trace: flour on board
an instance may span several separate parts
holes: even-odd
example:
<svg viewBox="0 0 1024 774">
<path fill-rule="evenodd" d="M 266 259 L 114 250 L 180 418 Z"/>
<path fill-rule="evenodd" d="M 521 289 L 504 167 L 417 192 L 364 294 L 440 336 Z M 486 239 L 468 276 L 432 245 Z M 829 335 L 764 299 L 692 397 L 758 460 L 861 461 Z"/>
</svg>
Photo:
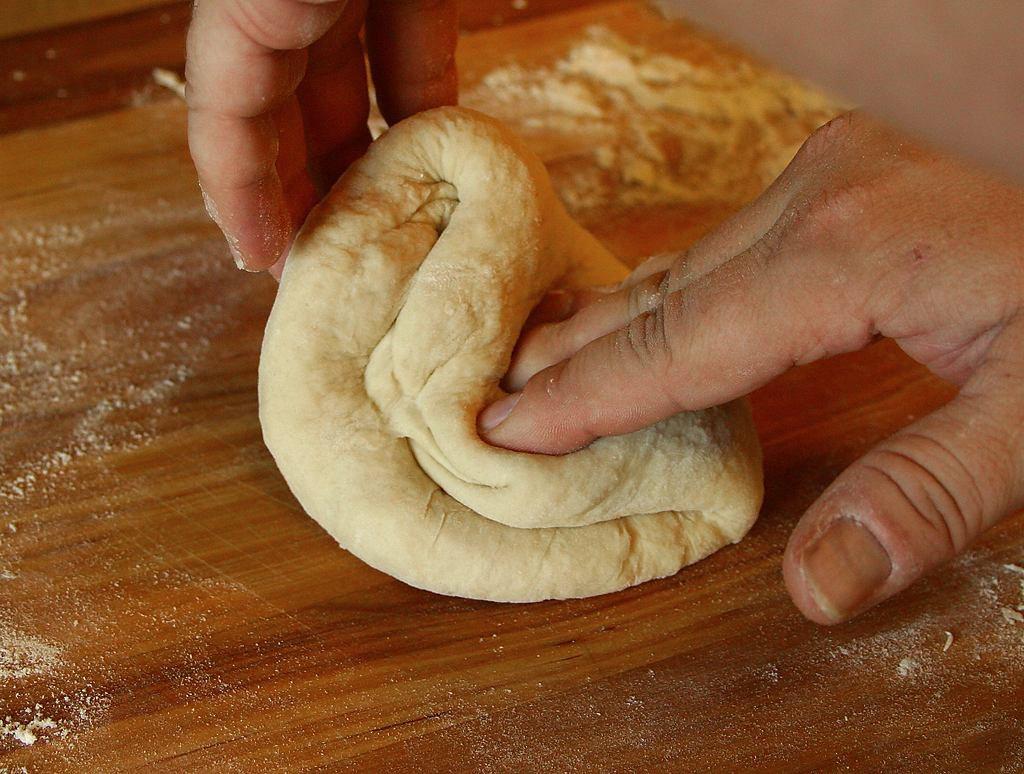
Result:
<svg viewBox="0 0 1024 774">
<path fill-rule="evenodd" d="M 161 200 L 141 211 L 128 196 L 110 191 L 88 220 L 62 224 L 0 224 L 0 263 L 10 270 L 4 277 L 17 278 L 19 285 L 7 288 L 0 279 L 0 431 L 10 430 L 18 438 L 19 425 L 37 415 L 56 411 L 68 417 L 63 426 L 41 438 L 22 434 L 16 463 L 7 465 L 0 483 L 0 517 L 13 513 L 13 507 L 34 495 L 47 499 L 62 496 L 73 483 L 69 470 L 78 459 L 135 448 L 147 442 L 160 415 L 172 410 L 167 401 L 193 373 L 194 364 L 205 355 L 211 337 L 223 326 L 219 302 L 196 303 L 185 312 L 158 313 L 161 298 L 173 298 L 185 277 L 198 282 L 224 259 L 219 255 L 195 255 L 185 234 L 179 239 L 183 252 L 152 269 L 139 259 L 135 281 L 103 286 L 104 298 L 97 300 L 87 293 L 67 294 L 66 318 L 74 320 L 74 331 L 51 327 L 53 295 L 63 301 L 53 284 L 73 267 L 96 261 L 143 224 L 152 228 L 172 228 L 176 222 L 195 216 L 195 207 L 183 209 Z M 107 269 L 102 267 L 60 280 L 75 288 L 99 282 Z M 152 317 L 123 320 L 123 309 L 153 307 Z M 75 330 L 83 332 L 74 342 L 67 339 Z M 130 253 L 119 256 L 122 261 L 132 257 Z"/>
<path fill-rule="evenodd" d="M 897 665 L 897 674 L 901 677 L 906 677 L 915 673 L 920 667 L 919 663 L 915 660 L 909 657 L 903 657 Z"/>
<path fill-rule="evenodd" d="M 492 70 L 462 94 L 461 103 L 499 117 L 520 132 L 547 163 L 557 190 L 574 213 L 607 206 L 647 206 L 672 203 L 719 201 L 736 204 L 757 195 L 784 168 L 808 134 L 841 111 L 837 102 L 779 73 L 774 73 L 738 57 L 717 57 L 711 64 L 651 50 L 631 43 L 603 26 L 594 26 L 562 57 L 548 67 L 527 68 L 514 64 Z"/>
<path fill-rule="evenodd" d="M 24 745 L 32 745 L 38 740 L 37 732 L 55 728 L 57 724 L 52 718 L 42 717 L 37 712 L 32 718 L 25 722 L 14 720 L 9 716 L 5 717 L 0 725 L 0 736 L 8 736 Z"/>
<path fill-rule="evenodd" d="M 60 648 L 56 645 L 27 634 L 10 625 L 7 621 L 0 619 L 0 682 L 5 683 L 18 679 L 49 672 L 60 666 L 63 662 Z"/>
<path fill-rule="evenodd" d="M 111 584 L 108 594 L 95 598 L 94 568 L 105 572 L 110 561 L 139 566 L 139 556 L 113 555 L 123 544 L 106 539 L 91 543 L 87 556 L 75 546 L 65 548 L 58 573 L 41 558 L 40 543 L 68 507 L 79 508 L 75 518 L 97 521 L 116 518 L 118 504 L 132 483 L 106 462 L 111 454 L 128 452 L 148 444 L 177 413 L 177 395 L 207 356 L 211 343 L 233 316 L 224 305 L 240 302 L 242 291 L 219 295 L 195 292 L 233 273 L 221 243 L 196 230 L 205 220 L 198 200 L 182 206 L 160 198 L 141 201 L 137 192 L 81 182 L 90 205 L 61 224 L 11 216 L 0 225 L 0 397 L 0 683 L 5 691 L 0 713 L 0 751 L 30 744 L 58 746 L 62 757 L 75 754 L 78 734 L 106 718 L 116 677 L 104 660 L 108 654 L 91 650 L 98 639 L 111 637 L 120 616 L 131 615 L 133 598 Z M 140 231 L 158 237 L 161 251 L 139 236 Z M 39 418 L 46 417 L 48 430 L 39 433 Z M 133 276 L 129 283 L 123 276 L 130 265 Z M 54 325 L 55 308 L 64 324 Z"/>
</svg>

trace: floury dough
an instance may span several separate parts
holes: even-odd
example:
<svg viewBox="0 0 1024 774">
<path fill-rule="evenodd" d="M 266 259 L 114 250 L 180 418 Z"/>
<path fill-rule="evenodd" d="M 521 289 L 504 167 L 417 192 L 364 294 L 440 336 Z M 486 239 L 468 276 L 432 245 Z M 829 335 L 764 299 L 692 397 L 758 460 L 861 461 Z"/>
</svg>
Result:
<svg viewBox="0 0 1024 774">
<path fill-rule="evenodd" d="M 583 450 L 556 458 L 489 447 L 475 432 L 479 409 L 504 394 L 498 387 L 525 319 L 547 289 L 617 282 L 627 271 L 596 239 L 570 219 L 553 192 L 542 164 L 516 137 L 494 120 L 465 109 L 444 108 L 417 115 L 388 130 L 344 176 L 308 218 L 289 256 L 265 335 L 259 371 L 260 416 L 267 445 L 300 504 L 343 546 L 371 565 L 421 589 L 471 598 L 520 602 L 597 595 L 668 575 L 743 537 L 756 518 L 762 495 L 760 450 L 747 406 L 742 400 L 704 411 L 683 413 L 642 431 L 598 440 Z"/>
</svg>

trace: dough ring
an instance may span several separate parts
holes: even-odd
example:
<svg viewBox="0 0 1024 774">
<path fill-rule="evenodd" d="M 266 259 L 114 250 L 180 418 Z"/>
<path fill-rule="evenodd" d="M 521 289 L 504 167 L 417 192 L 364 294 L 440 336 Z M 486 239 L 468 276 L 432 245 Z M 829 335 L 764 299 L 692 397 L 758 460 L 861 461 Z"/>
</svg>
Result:
<svg viewBox="0 0 1024 774">
<path fill-rule="evenodd" d="M 582 450 L 557 458 L 491 448 L 476 435 L 475 416 L 484 405 L 502 395 L 499 385 L 523 322 L 548 289 L 617 282 L 628 272 L 596 239 L 571 219 L 555 196 L 542 163 L 499 122 L 466 109 L 443 108 L 415 116 L 390 129 L 343 177 L 308 218 L 289 256 L 265 335 L 259 371 L 260 416 L 266 443 L 298 501 L 339 543 L 367 563 L 413 586 L 462 597 L 518 602 L 597 595 L 665 576 L 743 537 L 755 520 L 762 498 L 761 452 L 745 401 L 678 415 L 645 430 L 599 440 Z"/>
</svg>

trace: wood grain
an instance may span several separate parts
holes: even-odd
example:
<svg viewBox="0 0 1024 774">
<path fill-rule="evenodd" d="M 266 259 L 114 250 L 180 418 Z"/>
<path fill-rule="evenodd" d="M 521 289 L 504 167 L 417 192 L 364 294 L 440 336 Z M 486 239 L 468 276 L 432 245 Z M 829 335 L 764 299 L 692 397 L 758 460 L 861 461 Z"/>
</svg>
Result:
<svg viewBox="0 0 1024 774">
<path fill-rule="evenodd" d="M 161 6 L 189 6 L 187 0 L 170 4 L 165 0 L 0 0 L 0 38 L 12 37 L 95 21 Z M 579 7 L 595 4 L 595 0 L 528 0 L 522 3 L 509 0 L 476 0 L 461 4 L 461 18 L 464 29 L 472 30 L 488 26 L 495 26 Z"/>
<path fill-rule="evenodd" d="M 158 5 L 166 4 L 166 0 L 0 0 L 0 38 L 15 36 L 126 13 Z"/>
<path fill-rule="evenodd" d="M 184 72 L 185 36 L 191 15 L 191 4 L 188 0 L 159 4 L 144 0 L 109 0 L 110 5 L 75 5 L 73 13 L 78 24 L 52 29 L 27 30 L 59 19 L 57 2 L 38 9 L 43 21 L 22 28 L 24 33 L 4 40 L 0 21 L 0 133 L 39 126 L 172 97 L 153 82 L 152 69 L 159 67 L 180 73 Z M 524 5 L 506 0 L 476 0 L 462 4 L 460 22 L 463 30 L 472 31 L 595 4 L 601 0 L 532 0 Z M 35 6 L 22 0 L 0 0 L 0 19 L 10 19 L 9 24 L 16 25 L 22 13 L 35 14 Z M 140 8 L 134 12 L 108 16 L 110 9 L 120 6 Z M 11 17 L 3 14 L 3 2 L 11 7 Z"/>
<path fill-rule="evenodd" d="M 747 539 L 666 580 L 595 599 L 513 606 L 446 598 L 412 589 L 363 565 L 334 544 L 296 505 L 261 441 L 256 408 L 256 368 L 262 327 L 275 291 L 271 280 L 236 272 L 218 234 L 205 218 L 184 144 L 184 109 L 177 101 L 162 102 L 0 138 L 0 706 L 0 767 L 38 771 L 371 771 L 908 770 L 1020 770 L 1024 763 L 1024 629 L 1002 620 L 1000 606 L 1018 604 L 1021 576 L 1002 565 L 1024 559 L 1024 521 L 1018 515 L 984 537 L 971 553 L 857 622 L 825 630 L 803 620 L 788 601 L 778 569 L 785 541 L 796 519 L 837 473 L 875 442 L 951 397 L 951 391 L 888 344 L 793 371 L 752 396 L 765 451 L 767 494 L 763 515 Z M 484 100 L 480 82 L 497 67 L 549 68 L 597 23 L 637 46 L 710 57 L 724 68 L 737 56 L 629 4 L 620 3 L 466 36 L 460 54 L 469 97 Z M 631 257 L 684 244 L 751 195 L 740 185 L 733 200 L 681 200 L 640 207 L 614 200 L 576 210 L 610 244 Z M 536 134 L 529 139 L 548 159 L 565 192 L 595 149 Z M 14 738 L 19 729 L 38 736 L 31 746 Z M 707 158 L 727 167 L 731 156 L 724 152 Z M 795 117 L 785 132 L 807 131 Z M 760 160 L 740 154 L 744 168 Z"/>
<path fill-rule="evenodd" d="M 170 93 L 155 86 L 151 73 L 154 67 L 183 71 L 185 33 L 190 16 L 190 4 L 185 1 L 53 30 L 47 30 L 0 41 L 0 133 L 40 126 L 170 97 Z"/>
</svg>

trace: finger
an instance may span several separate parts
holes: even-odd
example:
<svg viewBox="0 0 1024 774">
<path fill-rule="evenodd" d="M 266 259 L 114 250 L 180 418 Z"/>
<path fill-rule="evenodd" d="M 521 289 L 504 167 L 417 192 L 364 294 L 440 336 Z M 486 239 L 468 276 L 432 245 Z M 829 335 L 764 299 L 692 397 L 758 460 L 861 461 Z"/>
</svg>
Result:
<svg viewBox="0 0 1024 774">
<path fill-rule="evenodd" d="M 285 209 L 288 215 L 289 235 L 297 229 L 318 197 L 307 170 L 306 160 L 307 156 L 304 138 L 304 122 L 302 113 L 297 99 L 293 95 L 272 113 L 272 122 L 277 131 L 278 147 L 275 169 L 282 186 Z"/>
<path fill-rule="evenodd" d="M 305 72 L 306 54 L 302 50 L 327 30 L 341 14 L 344 3 L 307 4 L 293 0 L 201 0 L 196 5 L 187 43 L 187 98 L 189 106 L 189 144 L 211 216 L 223 230 L 238 264 L 257 271 L 276 260 L 291 238 L 291 223 L 284 186 L 277 168 L 280 138 L 273 116 L 288 101 Z"/>
<path fill-rule="evenodd" d="M 585 305 L 570 319 L 560 319 L 542 327 L 527 328 L 517 347 L 504 383 L 511 390 L 520 390 L 535 373 L 567 358 L 586 344 L 624 326 L 637 315 L 656 309 L 668 294 L 684 287 L 726 262 L 750 249 L 756 242 L 768 240 L 790 201 L 790 187 L 784 174 L 761 197 L 734 214 L 713 231 L 698 241 L 682 254 L 670 253 L 652 257 L 635 269 L 620 285 L 617 291 L 592 298 L 593 304 Z"/>
<path fill-rule="evenodd" d="M 479 417 L 481 435 L 492 444 L 518 450 L 556 454 L 579 448 L 600 436 L 621 434 L 652 424 L 675 413 L 719 404 L 747 393 L 793 365 L 861 347 L 873 337 L 874 321 L 864 317 L 870 301 L 858 283 L 836 286 L 831 262 L 808 255 L 771 255 L 760 244 L 666 297 L 655 310 L 635 316 L 627 325 L 586 345 L 571 357 L 534 375 L 522 391 L 489 406 Z"/>
<path fill-rule="evenodd" d="M 731 215 L 681 253 L 666 253 L 652 257 L 637 267 L 620 286 L 627 287 L 638 283 L 657 273 L 670 272 L 670 290 L 679 289 L 760 243 L 770 243 L 774 236 L 789 225 L 790 219 L 783 215 L 789 211 L 800 182 L 807 175 L 800 167 L 805 166 L 798 156 L 761 195 Z"/>
<path fill-rule="evenodd" d="M 827 624 L 845 620 L 897 593 L 941 563 L 963 550 L 974 538 L 1004 516 L 1024 506 L 1024 445 L 1021 428 L 1024 423 L 1024 363 L 1019 363 L 1016 378 L 1003 378 L 1004 385 L 978 393 L 967 389 L 951 403 L 880 444 L 842 474 L 804 516 L 787 545 L 783 572 L 790 594 L 801 611 L 811 620 Z M 1023 336 L 1016 357 L 1024 348 Z"/>
<path fill-rule="evenodd" d="M 334 26 L 310 48 L 305 76 L 297 91 L 304 121 L 306 146 L 308 150 L 308 168 L 320 194 L 325 193 L 347 167 L 365 151 L 371 140 L 368 127 L 369 103 L 365 57 L 359 33 L 366 10 L 366 0 L 351 0 Z"/>
<path fill-rule="evenodd" d="M 269 116 L 243 120 L 212 114 L 195 113 L 189 120 L 189 142 L 207 212 L 223 231 L 233 258 L 239 268 L 260 271 L 284 250 L 290 236 L 290 221 L 282 185 L 275 166 L 278 149 L 278 135 L 276 127 Z"/>
<path fill-rule="evenodd" d="M 542 370 L 569 357 L 588 343 L 622 327 L 639 314 L 653 310 L 662 303 L 666 290 L 667 272 L 662 272 L 648 276 L 635 284 L 614 292 L 594 296 L 574 314 L 562 320 L 531 327 L 525 326 L 503 383 L 506 389 L 514 391 L 522 389 L 530 378 Z"/>
<path fill-rule="evenodd" d="M 671 271 L 671 289 L 678 289 L 749 250 L 757 243 L 771 243 L 775 235 L 789 225 L 789 218 L 785 216 L 793 200 L 797 177 L 791 165 L 757 198 L 730 216 L 684 251 L 681 260 L 671 261 L 671 255 L 658 256 L 632 273 L 639 279 L 661 269 Z"/>
<path fill-rule="evenodd" d="M 368 10 L 366 24 L 366 40 L 378 105 L 384 118 L 391 124 L 422 110 L 457 103 L 457 80 L 454 54 L 458 35 L 458 10 L 456 0 L 372 0 Z"/>
<path fill-rule="evenodd" d="M 537 305 L 531 312 L 523 327 L 526 330 L 537 326 L 560 322 L 566 320 L 588 305 L 610 292 L 597 288 L 582 288 L 580 289 L 556 289 L 545 294 Z"/>
<path fill-rule="evenodd" d="M 639 266 L 623 281 L 610 285 L 567 289 L 559 288 L 546 293 L 531 312 L 523 327 L 524 331 L 542 325 L 563 322 L 595 302 L 619 291 L 629 285 L 635 284 L 646 276 L 641 274 L 646 266 L 658 264 L 664 259 L 666 265 L 659 272 L 665 272 L 671 264 L 669 260 L 678 258 L 678 253 L 652 257 Z"/>
</svg>

